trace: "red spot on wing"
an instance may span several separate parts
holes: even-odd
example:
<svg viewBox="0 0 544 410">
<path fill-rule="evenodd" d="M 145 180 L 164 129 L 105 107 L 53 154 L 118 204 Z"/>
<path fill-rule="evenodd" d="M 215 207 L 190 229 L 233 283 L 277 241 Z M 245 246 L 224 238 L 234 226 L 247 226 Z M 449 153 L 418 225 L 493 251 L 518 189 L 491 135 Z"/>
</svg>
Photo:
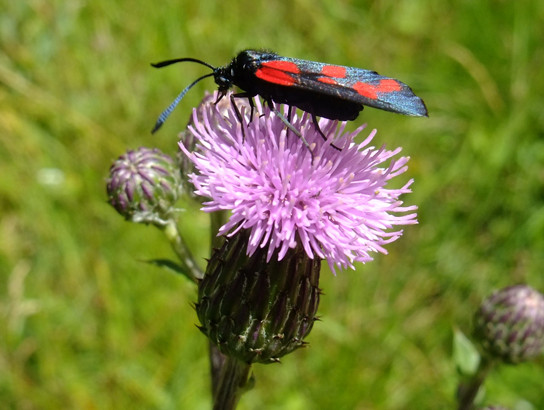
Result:
<svg viewBox="0 0 544 410">
<path fill-rule="evenodd" d="M 288 73 L 274 68 L 264 67 L 260 67 L 255 73 L 256 77 L 268 82 L 275 84 L 286 86 L 291 86 L 295 83 L 295 79 Z"/>
<path fill-rule="evenodd" d="M 261 67 L 265 67 L 295 74 L 300 73 L 300 68 L 295 63 L 288 61 L 277 60 L 273 60 L 271 61 L 266 61 L 261 63 Z"/>
<path fill-rule="evenodd" d="M 326 65 L 321 69 L 321 73 L 326 76 L 330 77 L 341 78 L 345 78 L 346 76 L 346 68 L 341 66 L 330 65 Z"/>
<path fill-rule="evenodd" d="M 320 77 L 316 79 L 319 80 L 317 81 L 327 84 L 336 85 L 338 84 L 337 81 L 332 78 L 328 77 Z"/>
<path fill-rule="evenodd" d="M 376 84 L 371 84 L 360 82 L 355 83 L 352 87 L 354 89 L 361 95 L 367 98 L 372 99 L 377 99 L 379 93 L 387 93 L 399 91 L 403 88 L 401 86 L 397 81 L 393 79 L 385 79 Z"/>
</svg>

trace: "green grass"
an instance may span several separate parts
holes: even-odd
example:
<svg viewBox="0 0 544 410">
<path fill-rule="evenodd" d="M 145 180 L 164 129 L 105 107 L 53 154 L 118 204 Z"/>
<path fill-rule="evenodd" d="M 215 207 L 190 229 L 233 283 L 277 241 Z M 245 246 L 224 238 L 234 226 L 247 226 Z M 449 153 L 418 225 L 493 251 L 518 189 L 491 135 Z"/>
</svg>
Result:
<svg viewBox="0 0 544 410">
<path fill-rule="evenodd" d="M 419 225 L 406 228 L 404 236 L 373 262 L 335 276 L 324 270 L 321 285 L 325 293 L 320 309 L 321 319 L 308 339 L 310 347 L 285 357 L 281 365 L 255 365 L 257 385 L 242 398 L 241 409 L 416 409 L 453 408 L 457 375 L 451 356 L 452 333 L 455 327 L 469 333 L 472 315 L 482 298 L 496 288 L 523 281 L 544 291 L 544 47 L 544 3 L 537 1 L 309 1 L 188 1 L 138 2 L 16 1 L 0 0 L 0 279 L 0 401 L 4 408 L 31 409 L 83 408 L 208 409 L 210 402 L 206 339 L 196 328 L 195 289 L 184 279 L 141 263 L 142 259 L 172 256 L 167 243 L 154 228 L 125 223 L 106 202 L 105 181 L 111 161 L 129 148 L 154 145 L 171 154 L 176 151 L 177 135 L 205 90 L 215 88 L 212 79 L 195 86 L 158 135 L 148 134 L 157 116 L 182 88 L 205 71 L 192 63 L 153 71 L 148 63 L 178 56 L 193 56 L 221 66 L 242 48 L 271 48 L 283 55 L 373 69 L 407 82 L 426 100 L 431 118 L 413 119 L 368 109 L 353 126 L 365 121 L 379 130 L 375 143 L 403 146 L 403 154 L 411 156 L 409 175 L 416 181 L 406 202 L 419 205 Z M 488 400 L 513 407 L 523 399 L 543 409 L 544 360 L 539 362 L 501 368 L 487 380 Z M 196 255 L 203 261 L 208 254 L 208 218 L 188 203 L 184 230 Z"/>
</svg>

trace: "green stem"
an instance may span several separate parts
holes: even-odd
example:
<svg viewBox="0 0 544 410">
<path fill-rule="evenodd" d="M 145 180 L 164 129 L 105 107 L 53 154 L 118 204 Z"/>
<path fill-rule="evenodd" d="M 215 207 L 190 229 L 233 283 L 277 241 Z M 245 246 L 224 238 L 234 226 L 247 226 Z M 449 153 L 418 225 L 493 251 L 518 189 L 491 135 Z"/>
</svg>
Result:
<svg viewBox="0 0 544 410">
<path fill-rule="evenodd" d="M 215 344 L 210 341 L 209 342 L 210 371 L 211 373 L 212 397 L 215 397 L 219 388 L 221 373 L 224 366 L 226 360 L 226 356 L 221 353 Z"/>
<path fill-rule="evenodd" d="M 182 267 L 186 273 L 186 276 L 196 283 L 203 278 L 204 274 L 202 270 L 198 266 L 184 240 L 174 220 L 170 219 L 164 226 L 160 226 L 170 243 L 172 248 L 177 255 L 180 261 Z"/>
<path fill-rule="evenodd" d="M 474 401 L 484 381 L 493 365 L 493 361 L 483 358 L 482 358 L 477 371 L 470 379 L 459 383 L 457 394 L 458 402 L 458 410 L 470 410 L 474 408 Z"/>
<path fill-rule="evenodd" d="M 214 248 L 218 248 L 223 244 L 224 238 L 223 236 L 217 236 L 220 227 L 226 223 L 228 215 L 225 211 L 219 211 L 217 212 L 212 212 L 210 215 L 210 222 L 211 224 L 210 228 L 211 240 L 211 245 L 212 251 Z"/>
<path fill-rule="evenodd" d="M 220 352 L 216 345 L 209 341 L 209 347 L 210 367 L 211 375 L 212 393 L 214 404 L 213 410 L 227 410 L 234 409 L 248 384 L 249 375 L 251 366 L 235 359 L 224 355 Z M 225 211 L 210 213 L 210 240 L 212 251 L 218 248 L 222 245 L 225 238 L 222 236 L 217 236 L 220 227 L 226 223 L 228 216 Z"/>
<path fill-rule="evenodd" d="M 225 364 L 226 358 L 219 350 L 216 345 L 209 341 L 209 348 L 210 366 L 212 390 L 212 396 L 216 397 L 219 388 L 222 372 Z M 226 212 L 221 211 L 219 212 L 212 212 L 210 215 L 210 235 L 211 250 L 210 257 L 214 248 L 219 248 L 224 240 L 224 237 L 217 236 L 220 227 L 226 222 L 227 216 Z"/>
<path fill-rule="evenodd" d="M 234 358 L 226 356 L 223 356 L 224 360 L 217 386 L 214 392 L 214 401 L 213 410 L 230 410 L 235 409 L 238 402 L 241 396 L 248 388 L 250 379 L 251 365 L 242 362 Z"/>
</svg>

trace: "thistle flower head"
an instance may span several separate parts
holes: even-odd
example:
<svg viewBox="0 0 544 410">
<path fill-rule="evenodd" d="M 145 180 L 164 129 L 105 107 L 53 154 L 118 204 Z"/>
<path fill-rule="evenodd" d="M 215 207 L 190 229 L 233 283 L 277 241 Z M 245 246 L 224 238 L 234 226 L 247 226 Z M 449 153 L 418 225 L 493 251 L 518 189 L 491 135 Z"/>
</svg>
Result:
<svg viewBox="0 0 544 410">
<path fill-rule="evenodd" d="M 179 168 L 173 159 L 159 150 L 142 147 L 135 150 L 129 150 L 112 164 L 107 184 L 108 202 L 125 218 L 134 222 L 150 223 L 162 225 L 174 210 L 174 205 L 181 194 L 181 178 Z"/>
<path fill-rule="evenodd" d="M 529 360 L 542 353 L 544 346 L 544 296 L 529 286 L 521 284 L 504 288 L 494 293 L 483 301 L 475 317 L 475 334 L 484 351 L 489 356 L 511 364 Z"/>
<path fill-rule="evenodd" d="M 326 259 L 331 269 L 353 267 L 353 263 L 371 261 L 373 252 L 386 253 L 384 245 L 397 239 L 403 233 L 396 226 L 416 223 L 415 206 L 403 206 L 399 196 L 410 191 L 411 180 L 400 188 L 385 188 L 388 181 L 406 171 L 407 156 L 393 159 L 400 151 L 374 147 L 369 145 L 376 132 L 372 132 L 361 144 L 354 143 L 354 138 L 363 131 L 364 125 L 351 133 L 345 133 L 345 123 L 323 119 L 318 124 L 327 139 L 323 140 L 310 115 L 294 116 L 289 121 L 308 143 L 309 148 L 272 110 L 257 103 L 251 122 L 247 110 L 243 110 L 244 120 L 240 123 L 232 106 L 222 113 L 212 104 L 206 104 L 193 114 L 193 123 L 188 129 L 197 138 L 196 150 L 191 151 L 180 142 L 181 149 L 195 165 L 195 172 L 189 176 L 197 195 L 209 198 L 202 208 L 208 212 L 227 210 L 231 212 L 230 220 L 220 229 L 219 234 L 232 236 L 241 229 L 250 231 L 247 253 L 251 255 L 259 248 L 267 248 L 268 260 L 275 252 L 279 261 L 299 243 L 310 258 Z"/>
</svg>

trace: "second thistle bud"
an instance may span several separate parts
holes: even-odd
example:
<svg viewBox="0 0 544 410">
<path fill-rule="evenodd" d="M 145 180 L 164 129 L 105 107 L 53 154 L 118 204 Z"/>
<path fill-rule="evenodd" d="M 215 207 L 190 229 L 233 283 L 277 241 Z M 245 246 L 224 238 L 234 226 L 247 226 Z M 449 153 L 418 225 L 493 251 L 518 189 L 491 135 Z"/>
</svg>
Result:
<svg viewBox="0 0 544 410">
<path fill-rule="evenodd" d="M 526 285 L 516 285 L 499 290 L 486 299 L 485 299 L 475 317 L 475 334 L 486 354 L 492 358 L 498 359 L 508 363 L 517 363 L 529 360 L 539 355 L 544 347 L 544 295 Z"/>
<path fill-rule="evenodd" d="M 266 261 L 267 249 L 259 249 L 249 258 L 245 253 L 248 237 L 243 231 L 226 240 L 222 247 L 215 251 L 210 261 L 204 278 L 199 286 L 199 299 L 195 309 L 202 324 L 201 329 L 219 349 L 223 354 L 231 356 L 247 363 L 259 362 L 264 363 L 278 361 L 280 357 L 304 345 L 303 339 L 309 334 L 314 323 L 321 293 L 318 287 L 320 264 L 320 259 L 310 259 L 301 247 L 289 250 L 281 261 L 274 260 Z"/>
<path fill-rule="evenodd" d="M 127 219 L 135 222 L 152 223 L 161 225 L 173 212 L 175 203 L 181 194 L 181 178 L 179 168 L 174 159 L 158 150 L 143 147 L 136 150 L 130 150 L 116 160 L 110 168 L 110 174 L 107 183 L 108 202 L 122 215 Z"/>
</svg>

